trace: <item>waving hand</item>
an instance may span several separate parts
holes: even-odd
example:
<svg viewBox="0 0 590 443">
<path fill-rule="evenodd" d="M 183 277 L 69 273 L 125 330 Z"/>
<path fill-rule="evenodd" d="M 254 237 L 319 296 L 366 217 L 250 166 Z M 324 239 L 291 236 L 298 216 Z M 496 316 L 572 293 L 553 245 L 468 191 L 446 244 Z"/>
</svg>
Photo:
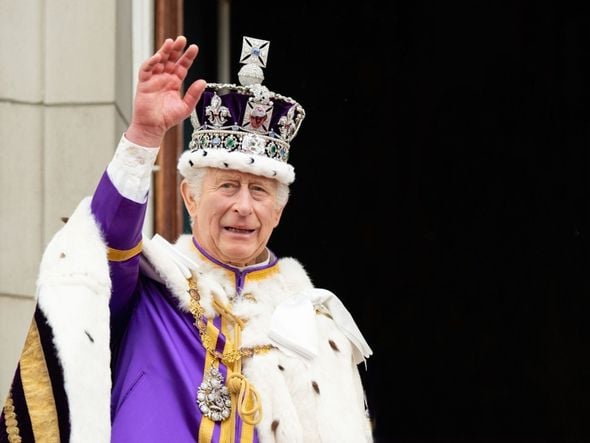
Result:
<svg viewBox="0 0 590 443">
<path fill-rule="evenodd" d="M 157 52 L 143 63 L 139 72 L 131 124 L 126 132 L 126 137 L 131 141 L 140 145 L 152 147 L 159 146 L 167 130 L 175 126 L 188 117 L 200 98 L 206 85 L 205 80 L 198 80 L 191 84 L 183 95 L 181 90 L 188 71 L 198 53 L 198 47 L 192 43 L 185 49 L 187 42 L 185 36 L 178 36 L 175 40 L 167 39 L 162 45 Z"/>
</svg>

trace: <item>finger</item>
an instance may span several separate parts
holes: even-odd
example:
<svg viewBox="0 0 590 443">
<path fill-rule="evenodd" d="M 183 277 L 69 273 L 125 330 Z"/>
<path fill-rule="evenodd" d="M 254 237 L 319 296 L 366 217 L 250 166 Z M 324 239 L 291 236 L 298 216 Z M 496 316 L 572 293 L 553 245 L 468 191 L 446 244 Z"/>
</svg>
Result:
<svg viewBox="0 0 590 443">
<path fill-rule="evenodd" d="M 159 64 L 161 60 L 161 53 L 156 53 L 148 59 L 141 65 L 138 76 L 140 80 L 148 78 L 154 71 Z"/>
<path fill-rule="evenodd" d="M 175 64 L 179 57 L 181 56 L 185 46 L 186 46 L 186 38 L 183 36 L 178 36 L 173 42 L 168 55 L 168 59 L 166 61 L 164 70 L 170 73 L 174 72 Z"/>
<path fill-rule="evenodd" d="M 143 63 L 140 69 L 139 75 L 140 79 L 145 80 L 151 75 L 158 74 L 162 72 L 164 68 L 165 64 L 165 60 L 168 56 L 169 48 L 172 42 L 172 39 L 167 39 L 162 45 L 156 53 Z"/>
<path fill-rule="evenodd" d="M 194 109 L 202 94 L 206 87 L 206 82 L 201 79 L 192 83 L 186 91 L 184 95 L 183 100 L 190 112 Z"/>
<path fill-rule="evenodd" d="M 161 53 L 157 53 L 153 55 L 143 63 L 141 67 L 141 71 L 151 71 L 155 65 L 157 65 L 161 60 Z"/>
<path fill-rule="evenodd" d="M 166 64 L 170 56 L 172 49 L 172 48 L 174 41 L 170 38 L 165 39 L 165 40 L 160 48 L 157 53 L 161 54 L 161 62 L 162 64 Z"/>
<path fill-rule="evenodd" d="M 165 65 L 165 71 L 171 74 L 175 72 L 176 67 L 176 63 L 178 59 L 182 57 L 184 49 L 186 45 L 186 38 L 183 36 L 179 36 L 174 42 L 171 49 L 169 57 Z"/>
<path fill-rule="evenodd" d="M 198 46 L 194 44 L 191 44 L 178 60 L 177 65 L 178 65 L 188 70 L 192 64 L 196 57 L 198 53 Z"/>
<path fill-rule="evenodd" d="M 187 42 L 186 37 L 182 36 L 178 36 L 174 42 L 171 48 L 170 55 L 168 60 L 171 62 L 176 62 L 182 54 Z"/>
<path fill-rule="evenodd" d="M 175 67 L 174 73 L 181 81 L 185 79 L 189 69 L 195 59 L 198 52 L 198 49 L 196 45 L 191 45 L 186 51 L 183 55 L 178 61 Z"/>
</svg>

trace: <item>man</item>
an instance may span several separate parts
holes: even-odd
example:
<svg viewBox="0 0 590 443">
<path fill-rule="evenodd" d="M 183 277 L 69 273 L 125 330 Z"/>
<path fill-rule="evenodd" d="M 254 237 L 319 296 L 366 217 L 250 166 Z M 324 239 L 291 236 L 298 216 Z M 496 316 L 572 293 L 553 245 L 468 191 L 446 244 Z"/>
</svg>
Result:
<svg viewBox="0 0 590 443">
<path fill-rule="evenodd" d="M 302 265 L 292 258 L 278 259 L 266 246 L 287 202 L 295 170 L 287 162 L 289 147 L 305 115 L 302 107 L 294 100 L 269 91 L 262 82 L 269 42 L 245 37 L 239 85 L 208 84 L 199 79 L 180 95 L 183 81 L 199 50 L 181 36 L 167 41 L 140 69 L 132 120 L 92 198 L 84 200 L 44 253 L 39 280 L 38 307 L 3 415 L 0 441 L 158 442 L 372 442 L 370 424 L 357 365 L 372 353 L 347 310 L 333 293 L 313 286 Z M 182 235 L 173 246 L 157 235 L 151 240 L 141 238 L 152 167 L 166 131 L 190 116 L 194 127 L 190 150 L 184 152 L 177 165 L 183 178 L 180 191 L 191 219 L 192 235 Z M 269 130 L 248 130 L 253 110 L 263 110 Z"/>
</svg>

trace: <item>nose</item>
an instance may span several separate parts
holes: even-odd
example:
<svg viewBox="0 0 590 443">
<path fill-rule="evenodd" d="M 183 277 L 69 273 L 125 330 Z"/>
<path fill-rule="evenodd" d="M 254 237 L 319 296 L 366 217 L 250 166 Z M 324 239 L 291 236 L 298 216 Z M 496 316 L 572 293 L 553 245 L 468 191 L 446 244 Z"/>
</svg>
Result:
<svg viewBox="0 0 590 443">
<path fill-rule="evenodd" d="M 247 186 L 242 186 L 239 191 L 236 195 L 236 199 L 233 206 L 233 210 L 241 216 L 246 216 L 252 213 L 252 198 L 250 194 L 249 190 Z"/>
</svg>

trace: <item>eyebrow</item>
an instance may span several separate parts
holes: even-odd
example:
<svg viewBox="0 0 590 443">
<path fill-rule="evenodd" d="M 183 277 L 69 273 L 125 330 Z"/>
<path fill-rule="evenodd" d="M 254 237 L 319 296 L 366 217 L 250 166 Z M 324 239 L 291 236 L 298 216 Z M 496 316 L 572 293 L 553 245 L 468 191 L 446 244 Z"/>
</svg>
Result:
<svg viewBox="0 0 590 443">
<path fill-rule="evenodd" d="M 247 180 L 249 185 L 255 184 L 268 186 L 272 186 L 272 179 L 266 178 L 264 177 L 252 176 L 252 178 Z M 233 174 L 228 172 L 224 172 L 217 177 L 216 181 L 225 181 L 229 180 L 231 181 L 242 182 L 240 174 Z"/>
</svg>

